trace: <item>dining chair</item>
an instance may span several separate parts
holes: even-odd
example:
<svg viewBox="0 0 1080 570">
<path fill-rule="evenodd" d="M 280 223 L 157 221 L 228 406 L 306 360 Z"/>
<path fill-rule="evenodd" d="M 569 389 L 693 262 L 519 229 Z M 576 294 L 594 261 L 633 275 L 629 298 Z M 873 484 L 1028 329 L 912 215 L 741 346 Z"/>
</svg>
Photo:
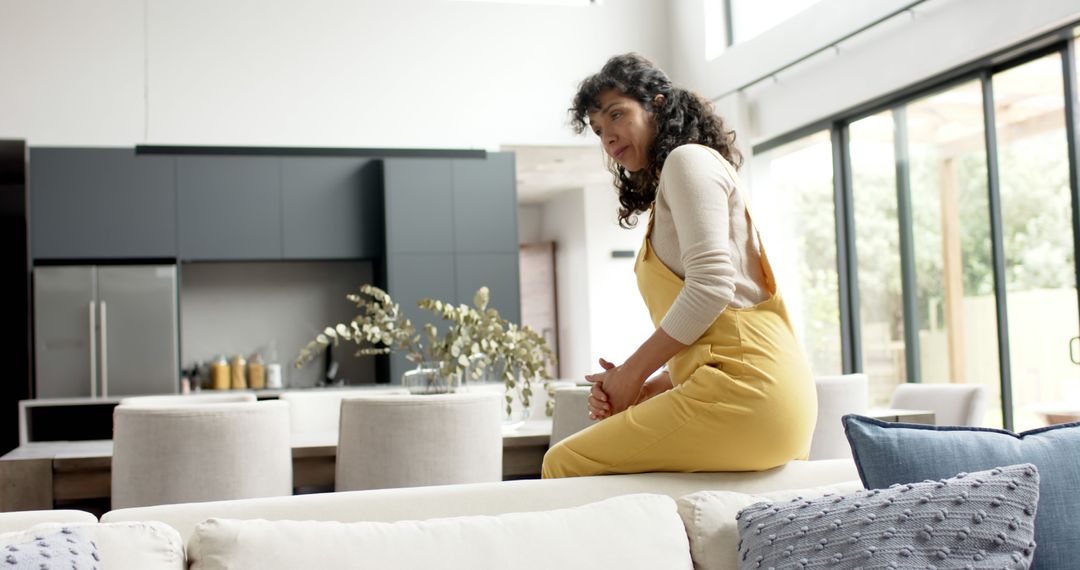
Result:
<svg viewBox="0 0 1080 570">
<path fill-rule="evenodd" d="M 548 417 L 547 412 L 548 402 L 554 398 L 548 392 L 548 386 L 552 388 L 553 392 L 563 388 L 572 387 L 576 385 L 575 381 L 565 380 L 538 380 L 531 383 L 531 393 L 529 405 L 526 412 L 522 404 L 521 385 L 510 389 L 510 412 L 507 414 L 507 390 L 505 382 L 500 381 L 490 382 L 468 382 L 457 391 L 462 392 L 494 392 L 500 395 L 504 421 L 507 425 L 524 423 L 521 420 L 542 420 Z"/>
<path fill-rule="evenodd" d="M 232 392 L 228 391 L 214 392 L 210 391 L 187 394 L 132 396 L 121 398 L 118 405 L 125 406 L 168 406 L 205 404 L 254 402 L 258 400 L 254 393 L 241 391 Z"/>
<path fill-rule="evenodd" d="M 407 389 L 386 387 L 374 389 L 346 389 L 342 390 L 328 389 L 315 389 L 284 391 L 278 397 L 289 404 L 290 428 L 292 434 L 311 434 L 336 433 L 339 428 L 341 401 L 347 398 L 355 398 L 382 395 L 408 395 Z"/>
<path fill-rule="evenodd" d="M 925 383 L 905 383 L 897 386 L 892 395 L 890 407 L 900 409 L 930 410 L 934 412 L 934 421 L 936 425 L 970 426 L 979 426 L 983 424 L 987 406 L 986 390 L 984 386 L 975 384 Z"/>
<path fill-rule="evenodd" d="M 250 403 L 222 403 L 181 406 L 117 406 L 114 410 L 114 432 L 111 474 L 112 509 L 154 505 L 292 495 L 292 459 L 288 421 L 288 403 L 274 401 Z"/>
<path fill-rule="evenodd" d="M 816 377 L 815 382 L 817 397 L 817 417 L 809 454 L 810 460 L 851 458 L 852 454 L 844 430 L 841 419 L 845 414 L 865 414 L 869 407 L 869 386 L 868 377 L 861 373 Z"/>
<path fill-rule="evenodd" d="M 550 444 L 552 446 L 569 436 L 582 430 L 596 422 L 589 417 L 588 408 L 588 398 L 592 388 L 585 386 L 561 387 L 554 392 L 554 408 Z"/>
<path fill-rule="evenodd" d="M 501 481 L 503 444 L 501 395 L 488 391 L 430 395 L 391 395 L 342 400 L 336 463 L 335 488 L 339 491 Z"/>
</svg>

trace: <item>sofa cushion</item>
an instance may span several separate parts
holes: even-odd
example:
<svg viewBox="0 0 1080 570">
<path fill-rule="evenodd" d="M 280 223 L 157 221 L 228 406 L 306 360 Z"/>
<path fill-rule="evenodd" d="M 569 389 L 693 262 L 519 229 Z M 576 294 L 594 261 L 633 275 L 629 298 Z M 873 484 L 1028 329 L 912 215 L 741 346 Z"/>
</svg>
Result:
<svg viewBox="0 0 1080 570">
<path fill-rule="evenodd" d="M 1034 524 L 1039 493 L 1039 474 L 1032 464 L 1022 464 L 935 481 L 901 485 L 813 499 L 797 499 L 784 503 L 760 503 L 742 510 L 738 515 L 740 569 L 786 566 L 810 568 L 894 567 L 957 570 L 972 568 L 1027 569 L 1035 550 Z"/>
<path fill-rule="evenodd" d="M 827 494 L 848 493 L 862 489 L 861 483 L 855 479 L 848 482 L 806 489 L 778 491 L 758 494 L 749 494 L 727 491 L 703 491 L 684 496 L 677 501 L 679 513 L 686 528 L 690 544 L 690 549 L 696 570 L 738 570 L 737 552 L 738 534 L 736 516 L 739 511 L 756 503 L 789 501 L 794 498 L 816 498 Z"/>
<path fill-rule="evenodd" d="M 935 426 L 889 423 L 858 416 L 844 416 L 845 428 L 862 481 L 867 488 L 884 488 L 892 484 L 944 478 L 959 472 L 973 472 L 1010 464 L 1031 463 L 1037 467 L 1040 477 L 1040 498 L 1034 538 L 1038 546 L 1032 565 L 1037 570 L 1075 569 L 1080 558 L 1080 524 L 1076 516 L 1080 508 L 1080 423 L 1057 425 L 1016 434 L 1005 430 L 982 428 Z"/>
<path fill-rule="evenodd" d="M 34 526 L 27 530 L 0 535 L 0 545 L 7 545 L 47 535 L 62 535 L 64 529 L 77 533 L 95 546 L 100 563 L 99 567 L 106 570 L 185 570 L 185 560 L 183 544 L 176 530 L 160 522 L 130 522 L 101 524 L 96 523 L 45 523 Z M 62 568 L 71 568 L 71 563 L 66 563 Z M 38 570 L 39 565 L 33 565 L 34 570 Z"/>
<path fill-rule="evenodd" d="M 0 535 L 0 567 L 11 570 L 39 570 L 53 567 L 94 569 L 99 566 L 100 556 L 95 543 L 82 530 L 64 527 L 46 532 L 14 533 L 19 536 Z"/>
<path fill-rule="evenodd" d="M 607 567 L 624 569 L 691 569 L 692 565 L 685 531 L 672 498 L 659 495 L 628 495 L 578 507 L 539 512 L 463 517 L 390 523 L 368 522 L 281 521 L 212 519 L 198 525 L 189 546 L 190 570 L 214 570 L 230 568 L 258 568 L 262 570 L 313 568 L 323 570 L 361 568 L 561 569 Z"/>
<path fill-rule="evenodd" d="M 739 560 L 741 569 L 779 567 L 792 564 L 802 568 L 933 568 L 939 570 L 964 570 L 975 568 L 1027 569 L 1035 552 L 1035 517 L 1039 494 L 1039 474 L 1034 465 L 1027 463 L 935 481 L 858 491 L 842 496 L 795 500 L 781 504 L 761 503 L 744 508 L 739 514 Z"/>
<path fill-rule="evenodd" d="M 514 512 L 538 511 L 579 506 L 617 496 L 642 493 L 664 494 L 676 498 L 701 490 L 725 490 L 753 493 L 830 484 L 859 478 L 852 459 L 819 461 L 793 461 L 784 466 L 762 472 L 690 473 L 649 473 L 441 486 L 404 488 L 169 505 L 114 510 L 102 515 L 102 522 L 156 520 L 164 522 L 179 530 L 185 541 L 189 540 L 197 524 L 210 518 L 286 520 L 314 520 L 348 522 L 389 522 L 472 515 L 496 515 Z"/>
</svg>

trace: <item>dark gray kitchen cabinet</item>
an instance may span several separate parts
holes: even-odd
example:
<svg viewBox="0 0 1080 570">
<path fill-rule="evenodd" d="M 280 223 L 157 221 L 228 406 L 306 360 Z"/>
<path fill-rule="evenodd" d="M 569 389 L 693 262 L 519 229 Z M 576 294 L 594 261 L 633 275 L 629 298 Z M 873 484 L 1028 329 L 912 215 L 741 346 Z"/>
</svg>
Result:
<svg viewBox="0 0 1080 570">
<path fill-rule="evenodd" d="M 518 252 L 517 209 L 514 154 L 510 153 L 489 153 L 486 160 L 468 159 L 456 159 L 453 163 L 453 194 L 454 242 L 456 251 L 481 252 Z"/>
<path fill-rule="evenodd" d="M 405 310 L 418 328 L 429 321 L 444 327 L 444 323 L 415 309 L 415 302 L 424 297 L 470 304 L 478 287 L 487 286 L 491 291 L 490 305 L 511 322 L 520 323 L 520 286 L 518 256 L 516 185 L 513 154 L 489 152 L 486 158 L 468 159 L 387 159 L 384 165 L 387 287 L 390 294 Z M 398 382 L 401 374 L 413 366 L 399 356 L 391 359 L 391 382 Z"/>
<path fill-rule="evenodd" d="M 455 273 L 455 286 L 457 294 L 457 303 L 473 304 L 473 296 L 480 287 L 487 286 L 490 290 L 489 306 L 497 309 L 502 317 L 514 323 L 521 324 L 519 262 L 519 256 L 517 252 L 510 253 L 455 253 L 454 269 Z"/>
<path fill-rule="evenodd" d="M 417 308 L 417 301 L 424 298 L 431 298 L 446 301 L 455 299 L 454 259 L 453 255 L 437 254 L 402 254 L 394 257 L 393 263 L 387 265 L 387 276 L 390 294 L 423 337 L 423 324 L 433 323 L 442 331 L 446 331 L 446 323 L 433 313 Z M 404 372 L 415 367 L 415 364 L 407 361 L 403 353 L 394 353 L 391 358 L 391 382 L 397 383 Z"/>
<path fill-rule="evenodd" d="M 384 235 L 382 193 L 382 165 L 380 160 L 344 157 L 288 157 L 281 160 L 283 258 L 288 259 L 354 259 L 382 257 L 384 248 Z"/>
<path fill-rule="evenodd" d="M 209 261 L 214 260 L 274 260 L 282 258 L 282 206 L 281 159 L 268 157 L 231 156 L 181 156 L 176 158 L 179 232 L 179 257 L 183 260 Z"/>
<path fill-rule="evenodd" d="M 454 249 L 453 161 L 449 159 L 410 158 L 406 159 L 387 159 L 384 164 L 386 243 L 387 253 L 392 256 L 401 253 L 441 253 L 452 254 Z"/>
<path fill-rule="evenodd" d="M 175 160 L 171 157 L 135 155 L 134 149 L 90 148 L 31 148 L 29 160 L 29 207 L 31 256 L 37 259 L 171 258 L 177 254 Z"/>
</svg>

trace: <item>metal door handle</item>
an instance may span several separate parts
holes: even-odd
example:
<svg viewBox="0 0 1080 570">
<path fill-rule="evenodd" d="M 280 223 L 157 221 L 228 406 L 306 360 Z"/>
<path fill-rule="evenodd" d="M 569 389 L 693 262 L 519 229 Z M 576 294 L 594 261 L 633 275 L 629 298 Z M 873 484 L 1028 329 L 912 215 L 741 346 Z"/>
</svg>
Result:
<svg viewBox="0 0 1080 570">
<path fill-rule="evenodd" d="M 1080 346 L 1080 336 L 1070 338 L 1069 347 L 1069 352 L 1071 361 L 1075 364 L 1080 365 L 1080 356 L 1078 356 L 1076 351 L 1074 351 L 1074 346 Z"/>
<path fill-rule="evenodd" d="M 107 306 L 105 301 L 100 301 L 101 340 L 101 377 L 102 397 L 108 397 L 108 382 L 107 337 Z"/>
<path fill-rule="evenodd" d="M 96 303 L 93 301 L 89 301 L 89 342 L 90 348 L 89 352 L 90 374 L 90 394 L 92 398 L 97 397 L 97 345 L 96 340 L 97 336 L 96 325 Z"/>
</svg>

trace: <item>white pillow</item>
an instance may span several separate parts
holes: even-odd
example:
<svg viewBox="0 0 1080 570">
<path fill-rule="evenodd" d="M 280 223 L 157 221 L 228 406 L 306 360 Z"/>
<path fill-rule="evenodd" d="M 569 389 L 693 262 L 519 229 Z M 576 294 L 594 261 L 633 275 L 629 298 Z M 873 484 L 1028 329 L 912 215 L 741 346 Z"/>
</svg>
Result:
<svg viewBox="0 0 1080 570">
<path fill-rule="evenodd" d="M 797 497 L 812 499 L 832 493 L 839 494 L 848 493 L 864 488 L 858 480 L 820 487 L 797 490 L 785 490 L 759 494 L 747 494 L 728 491 L 703 491 L 687 495 L 678 500 L 678 510 L 687 531 L 695 570 L 738 570 L 738 530 L 735 517 L 740 510 L 753 504 L 765 501 L 769 502 L 788 501 Z"/>
<path fill-rule="evenodd" d="M 390 523 L 379 522 L 283 521 L 211 519 L 198 525 L 189 544 L 190 570 L 223 570 L 233 568 L 257 568 L 261 570 L 308 568 L 323 570 L 362 568 L 428 569 L 576 569 L 617 568 L 621 570 L 692 569 L 688 540 L 674 501 L 665 495 L 626 495 L 570 509 L 488 516 L 473 516 Z"/>
<path fill-rule="evenodd" d="M 95 543 L 101 559 L 101 567 L 108 570 L 186 570 L 182 539 L 177 531 L 162 522 L 135 522 L 95 523 L 42 523 L 23 531 L 0 534 L 0 546 L 21 542 L 37 534 L 56 532 L 63 528 L 74 529 Z"/>
</svg>

